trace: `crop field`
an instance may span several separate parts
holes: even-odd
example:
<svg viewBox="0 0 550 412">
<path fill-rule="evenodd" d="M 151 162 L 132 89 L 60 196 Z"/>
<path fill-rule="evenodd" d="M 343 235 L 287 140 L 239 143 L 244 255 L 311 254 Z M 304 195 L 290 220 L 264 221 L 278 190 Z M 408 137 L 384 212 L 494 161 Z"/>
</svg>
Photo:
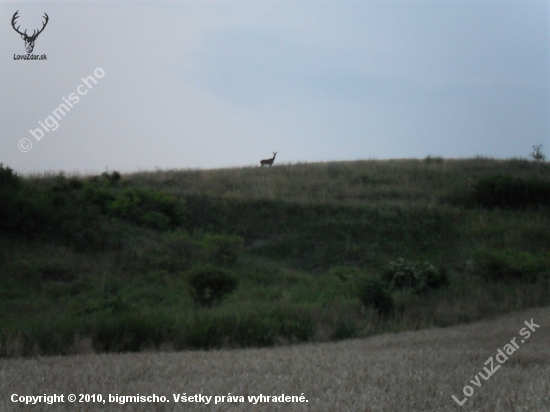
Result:
<svg viewBox="0 0 550 412">
<path fill-rule="evenodd" d="M 550 308 L 546 307 L 447 328 L 435 328 L 333 343 L 307 344 L 270 348 L 254 349 L 85 355 L 12 360 L 0 360 L 0 410 L 5 411 L 246 411 L 375 411 L 398 412 L 445 411 L 546 412 L 550 410 Z M 64 394 L 65 403 L 27 405 L 10 402 L 12 394 L 23 395 Z M 106 402 L 68 403 L 66 397 L 70 394 L 101 394 Z M 121 404 L 122 396 L 165 396 L 168 402 L 160 403 L 132 402 Z M 187 396 L 201 395 L 205 398 L 202 403 L 174 402 L 174 395 Z M 301 396 L 308 402 L 272 402 L 272 396 Z M 519 347 L 505 359 L 497 355 L 513 340 Z M 256 398 L 261 394 L 270 398 L 269 402 Z M 464 404 L 460 408 L 451 395 Z M 483 369 L 494 370 L 490 377 Z M 534 331 L 525 326 L 526 320 Z M 525 330 L 530 331 L 528 339 Z"/>
</svg>

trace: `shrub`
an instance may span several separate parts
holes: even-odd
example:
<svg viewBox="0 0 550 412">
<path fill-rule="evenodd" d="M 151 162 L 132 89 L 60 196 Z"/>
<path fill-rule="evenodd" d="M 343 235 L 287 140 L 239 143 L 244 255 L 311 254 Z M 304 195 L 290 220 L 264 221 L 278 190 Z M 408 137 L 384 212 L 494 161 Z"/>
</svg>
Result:
<svg viewBox="0 0 550 412">
<path fill-rule="evenodd" d="M 474 203 L 482 207 L 493 208 L 497 207 L 511 209 L 515 209 L 524 208 L 530 205 L 541 205 L 550 206 L 550 181 L 534 178 L 528 179 L 518 178 L 514 178 L 508 175 L 495 175 L 483 178 L 474 185 L 473 196 Z"/>
<path fill-rule="evenodd" d="M 56 222 L 52 224 L 52 219 L 58 215 L 56 200 L 65 196 L 65 189 L 61 189 L 63 185 L 68 187 L 63 176 L 57 178 L 53 187 L 47 190 L 32 184 L 17 176 L 11 169 L 0 164 L 0 230 L 28 235 L 46 234 L 48 236 L 57 236 L 60 232 Z M 55 187 L 57 191 L 51 190 Z"/>
<path fill-rule="evenodd" d="M 206 234 L 202 240 L 201 245 L 206 255 L 206 260 L 222 265 L 234 264 L 242 252 L 244 247 L 244 239 L 239 236 L 220 234 Z"/>
<path fill-rule="evenodd" d="M 187 233 L 180 230 L 164 232 L 161 238 L 156 245 L 154 249 L 144 254 L 144 261 L 138 263 L 141 266 L 146 265 L 152 270 L 160 268 L 173 273 L 181 272 L 190 268 L 196 263 L 200 261 L 201 250 L 198 240 Z"/>
<path fill-rule="evenodd" d="M 17 188 L 21 186 L 21 178 L 18 177 L 11 168 L 0 163 L 0 190 L 12 189 Z"/>
<path fill-rule="evenodd" d="M 394 290 L 399 290 L 410 289 L 416 293 L 424 293 L 433 290 L 442 288 L 448 285 L 449 281 L 447 273 L 445 269 L 438 269 L 433 265 L 428 262 L 420 263 L 409 262 L 401 258 L 394 262 L 390 262 L 383 274 L 384 281 Z"/>
<path fill-rule="evenodd" d="M 428 164 L 437 163 L 442 163 L 444 162 L 444 158 L 440 156 L 436 156 L 428 155 L 424 158 L 424 163 Z"/>
<path fill-rule="evenodd" d="M 160 271 L 164 273 L 176 274 L 188 270 L 200 261 L 201 249 L 197 240 L 187 233 L 180 230 L 166 231 L 157 237 L 156 236 L 154 241 L 140 244 L 139 242 L 127 248 L 124 253 L 124 265 L 129 271 L 155 272 Z"/>
<path fill-rule="evenodd" d="M 75 178 L 69 179 L 68 185 L 75 189 L 84 188 L 84 195 L 86 200 L 99 208 L 102 214 L 107 214 L 108 210 L 108 205 L 116 199 L 116 197 L 111 187 L 120 179 L 120 175 L 118 172 L 114 172 L 110 175 L 106 172 L 99 176 L 95 176 L 86 181 L 82 182 Z"/>
<path fill-rule="evenodd" d="M 195 238 L 188 233 L 182 230 L 176 230 L 168 232 L 162 234 L 162 240 L 159 245 L 162 251 L 168 252 L 182 258 L 189 259 L 198 253 L 197 251 L 199 247 Z"/>
<path fill-rule="evenodd" d="M 60 175 L 55 180 L 54 185 L 44 192 L 42 198 L 36 201 L 44 212 L 48 212 L 42 229 L 43 237 L 52 238 L 64 241 L 79 251 L 104 249 L 113 239 L 113 233 L 105 227 L 101 211 L 100 202 L 90 201 L 86 189 L 81 192 L 81 186 L 73 180 Z"/>
<path fill-rule="evenodd" d="M 366 307 L 371 307 L 375 309 L 380 316 L 386 318 L 393 314 L 394 310 L 394 302 L 392 297 L 381 279 L 373 276 L 369 276 L 361 279 L 358 286 L 358 296 L 362 304 Z"/>
<path fill-rule="evenodd" d="M 119 182 L 121 178 L 121 174 L 117 171 L 114 171 L 109 174 L 110 173 L 106 172 L 102 173 L 102 178 L 111 185 L 114 185 Z"/>
<path fill-rule="evenodd" d="M 473 252 L 474 270 L 479 276 L 486 281 L 503 281 L 508 282 L 512 281 L 529 282 L 534 282 L 537 278 L 537 276 L 546 272 L 550 261 L 547 257 L 534 255 L 530 253 L 526 252 L 512 250 L 494 251 L 479 249 Z"/>
<path fill-rule="evenodd" d="M 80 189 L 80 182 L 74 178 L 67 180 L 62 174 L 55 177 L 52 185 L 38 185 L 20 178 L 14 174 L 12 170 L 0 165 L 0 230 L 13 233 L 18 233 L 40 239 L 62 241 L 80 250 L 86 250 L 96 248 L 101 248 L 107 244 L 109 236 L 102 225 L 102 217 L 98 210 Z"/>
<path fill-rule="evenodd" d="M 146 226 L 154 229 L 165 230 L 177 226 L 182 223 L 183 215 L 183 203 L 173 196 L 165 194 L 157 190 L 145 189 L 126 189 L 107 205 L 108 214 L 124 219 L 136 224 Z"/>
<path fill-rule="evenodd" d="M 117 171 L 110 172 L 112 173 L 105 172 L 98 176 L 94 176 L 90 178 L 89 182 L 90 182 L 96 185 L 105 186 L 103 187 L 114 186 L 120 180 L 121 176 L 121 174 Z"/>
<path fill-rule="evenodd" d="M 238 282 L 236 278 L 228 271 L 209 265 L 206 265 L 197 267 L 191 271 L 189 278 L 189 285 L 191 289 L 192 296 L 199 305 L 205 307 L 211 307 L 220 302 L 230 293 L 236 289 Z"/>
<path fill-rule="evenodd" d="M 68 185 L 71 190 L 79 190 L 83 188 L 83 186 L 84 186 L 82 181 L 75 177 L 72 177 L 68 179 L 67 182 Z"/>
<path fill-rule="evenodd" d="M 546 160 L 546 157 L 542 151 L 542 144 L 537 145 L 533 146 L 533 151 L 530 156 L 536 161 L 542 161 L 542 162 Z"/>
<path fill-rule="evenodd" d="M 115 196 L 111 190 L 102 187 L 98 187 L 87 182 L 83 184 L 84 192 L 85 199 L 91 204 L 99 208 L 100 212 L 105 215 L 108 211 L 108 205 L 115 200 Z"/>
</svg>

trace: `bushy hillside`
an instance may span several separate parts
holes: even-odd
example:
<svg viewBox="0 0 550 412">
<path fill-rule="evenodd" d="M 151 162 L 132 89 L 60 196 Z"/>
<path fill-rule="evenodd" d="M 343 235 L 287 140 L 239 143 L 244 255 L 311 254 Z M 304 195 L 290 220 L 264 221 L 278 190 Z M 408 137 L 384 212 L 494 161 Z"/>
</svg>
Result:
<svg viewBox="0 0 550 412">
<path fill-rule="evenodd" d="M 429 158 L 422 160 L 358 161 L 210 170 L 171 170 L 121 175 L 115 172 L 94 176 L 53 175 L 21 177 L 8 167 L 0 166 L 0 355 L 8 356 L 78 352 L 79 342 L 90 337 L 96 351 L 125 351 L 168 346 L 176 349 L 274 345 L 287 342 L 331 340 L 434 325 L 447 325 L 550 302 L 549 270 L 550 220 L 550 165 L 541 161 L 482 159 L 446 160 Z"/>
</svg>

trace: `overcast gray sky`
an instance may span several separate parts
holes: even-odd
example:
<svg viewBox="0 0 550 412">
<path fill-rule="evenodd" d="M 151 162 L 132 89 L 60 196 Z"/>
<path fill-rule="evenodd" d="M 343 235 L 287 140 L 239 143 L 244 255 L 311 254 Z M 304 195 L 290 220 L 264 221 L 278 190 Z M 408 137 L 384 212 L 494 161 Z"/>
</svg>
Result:
<svg viewBox="0 0 550 412">
<path fill-rule="evenodd" d="M 176 2 L 0 2 L 0 125 L 0 161 L 20 172 L 55 170 L 94 172 L 109 170 L 131 171 L 158 168 L 211 168 L 256 165 L 276 150 L 278 162 L 424 157 L 429 154 L 455 158 L 482 155 L 494 157 L 527 157 L 535 144 L 542 143 L 548 155 L 550 147 L 550 9 L 547 1 L 287 1 L 196 0 Z M 14 56 L 27 55 L 24 41 L 10 24 L 15 11 L 19 10 L 18 26 L 30 34 L 41 27 L 45 11 L 50 22 L 36 40 L 33 54 L 48 56 L 42 61 L 14 60 Z M 51 114 L 71 96 L 80 98 L 66 114 Z M 96 82 L 90 90 L 81 79 L 94 76 Z"/>
</svg>

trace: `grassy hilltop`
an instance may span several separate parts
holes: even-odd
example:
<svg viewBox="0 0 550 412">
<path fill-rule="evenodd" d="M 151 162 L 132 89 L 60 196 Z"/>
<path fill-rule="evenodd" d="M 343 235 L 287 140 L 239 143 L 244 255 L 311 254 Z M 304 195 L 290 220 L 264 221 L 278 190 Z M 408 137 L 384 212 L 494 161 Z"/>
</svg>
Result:
<svg viewBox="0 0 550 412">
<path fill-rule="evenodd" d="M 261 346 L 292 342 L 336 340 L 391 330 L 398 331 L 435 325 L 443 326 L 550 303 L 550 164 L 517 159 L 499 160 L 481 158 L 457 160 L 430 158 L 423 160 L 401 160 L 316 163 L 212 170 L 180 170 L 141 172 L 122 176 L 115 172 L 88 177 L 56 175 L 18 177 L 9 167 L 0 166 L 0 356 L 72 353 L 86 350 L 105 351 Z"/>
</svg>

